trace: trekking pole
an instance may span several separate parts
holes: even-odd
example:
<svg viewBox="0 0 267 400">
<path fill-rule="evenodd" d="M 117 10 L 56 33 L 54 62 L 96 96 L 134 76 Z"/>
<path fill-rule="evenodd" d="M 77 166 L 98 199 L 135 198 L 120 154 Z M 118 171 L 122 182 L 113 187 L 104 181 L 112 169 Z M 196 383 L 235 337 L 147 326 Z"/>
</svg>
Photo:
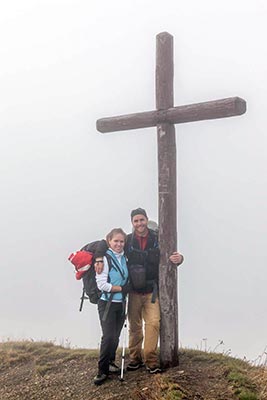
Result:
<svg viewBox="0 0 267 400">
<path fill-rule="evenodd" d="M 124 373 L 125 355 L 126 344 L 127 332 L 127 327 L 128 309 L 128 297 L 127 295 L 125 302 L 125 317 L 123 329 L 124 329 L 123 334 L 123 343 L 122 352 L 121 369 L 121 373 L 119 379 L 121 382 L 124 381 L 124 377 L 123 379 Z"/>
<path fill-rule="evenodd" d="M 81 300 L 80 305 L 79 311 L 81 312 L 83 307 L 84 299 L 86 298 L 85 294 L 85 290 L 83 287 L 82 297 L 79 299 Z"/>
</svg>

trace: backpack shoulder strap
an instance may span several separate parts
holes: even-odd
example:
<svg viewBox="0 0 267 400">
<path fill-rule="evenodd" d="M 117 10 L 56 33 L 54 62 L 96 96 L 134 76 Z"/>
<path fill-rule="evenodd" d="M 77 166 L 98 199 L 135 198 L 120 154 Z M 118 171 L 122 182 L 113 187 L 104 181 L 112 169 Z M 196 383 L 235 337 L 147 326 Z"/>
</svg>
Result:
<svg viewBox="0 0 267 400">
<path fill-rule="evenodd" d="M 153 246 L 154 248 L 158 248 L 159 246 L 158 240 L 158 236 L 157 232 L 153 231 L 155 230 L 149 229 L 149 233 L 151 240 L 152 238 Z"/>
<path fill-rule="evenodd" d="M 105 254 L 105 256 L 107 260 L 109 268 L 109 272 L 113 266 L 112 263 L 111 259 L 112 261 L 112 257 L 108 254 Z"/>
<path fill-rule="evenodd" d="M 123 279 L 125 278 L 125 277 L 119 265 L 119 264 L 116 259 L 113 258 L 110 254 L 106 253 L 105 256 L 106 256 L 109 267 L 109 271 L 112 269 L 110 268 L 115 268 L 120 274 Z"/>
</svg>

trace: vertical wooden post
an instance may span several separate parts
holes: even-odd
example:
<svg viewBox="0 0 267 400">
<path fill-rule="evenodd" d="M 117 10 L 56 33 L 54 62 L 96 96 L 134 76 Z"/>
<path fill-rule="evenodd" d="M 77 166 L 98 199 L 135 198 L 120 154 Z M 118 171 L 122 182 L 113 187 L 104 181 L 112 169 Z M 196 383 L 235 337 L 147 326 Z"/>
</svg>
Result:
<svg viewBox="0 0 267 400">
<path fill-rule="evenodd" d="M 161 252 L 159 287 L 161 316 L 160 353 L 161 363 L 164 368 L 176 366 L 178 363 L 178 315 L 177 292 L 177 270 L 168 260 L 169 256 L 177 249 L 177 222 L 176 179 L 176 152 L 175 129 L 174 125 L 166 122 L 157 125 L 158 153 L 159 217 L 159 241 Z M 157 35 L 156 54 L 156 106 L 157 110 L 166 110 L 173 107 L 173 37 L 169 34 L 164 32 Z"/>
</svg>

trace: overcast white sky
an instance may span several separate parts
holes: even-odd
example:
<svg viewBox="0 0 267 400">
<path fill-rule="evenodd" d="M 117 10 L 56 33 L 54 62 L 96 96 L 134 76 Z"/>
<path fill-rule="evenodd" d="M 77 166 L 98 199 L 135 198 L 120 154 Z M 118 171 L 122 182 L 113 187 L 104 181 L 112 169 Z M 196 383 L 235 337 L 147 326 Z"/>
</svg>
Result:
<svg viewBox="0 0 267 400">
<path fill-rule="evenodd" d="M 73 347 L 97 347 L 100 333 L 96 307 L 87 302 L 82 313 L 78 312 L 81 284 L 75 280 L 71 264 L 67 260 L 68 255 L 90 241 L 103 237 L 111 228 L 120 226 L 130 232 L 130 210 L 141 205 L 153 220 L 157 220 L 157 167 L 156 128 L 102 135 L 96 131 L 95 122 L 102 117 L 155 109 L 155 36 L 165 30 L 174 36 L 175 60 L 175 106 L 235 96 L 243 97 L 248 103 L 247 115 L 234 118 L 177 125 L 179 248 L 186 260 L 179 271 L 179 302 L 180 344 L 185 347 L 197 348 L 207 337 L 207 347 L 213 349 L 223 340 L 219 350 L 254 360 L 267 346 L 266 236 L 267 216 L 266 130 L 267 54 L 266 46 L 267 26 L 267 6 L 265 0 L 232 1 L 196 0 L 136 0 L 98 1 L 72 0 L 11 0 L 0 5 L 0 70 L 1 198 L 0 340 L 15 339 L 54 340 L 59 343 L 69 341 Z"/>
</svg>

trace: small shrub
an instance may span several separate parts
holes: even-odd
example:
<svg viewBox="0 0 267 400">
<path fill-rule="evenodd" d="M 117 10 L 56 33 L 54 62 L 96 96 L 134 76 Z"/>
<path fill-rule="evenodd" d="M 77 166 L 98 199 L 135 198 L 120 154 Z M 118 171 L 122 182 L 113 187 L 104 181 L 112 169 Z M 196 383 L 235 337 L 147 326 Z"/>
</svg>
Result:
<svg viewBox="0 0 267 400">
<path fill-rule="evenodd" d="M 249 391 L 243 391 L 245 392 L 241 392 L 239 396 L 239 400 L 257 400 L 259 399 L 257 395 L 256 394 Z"/>
</svg>

